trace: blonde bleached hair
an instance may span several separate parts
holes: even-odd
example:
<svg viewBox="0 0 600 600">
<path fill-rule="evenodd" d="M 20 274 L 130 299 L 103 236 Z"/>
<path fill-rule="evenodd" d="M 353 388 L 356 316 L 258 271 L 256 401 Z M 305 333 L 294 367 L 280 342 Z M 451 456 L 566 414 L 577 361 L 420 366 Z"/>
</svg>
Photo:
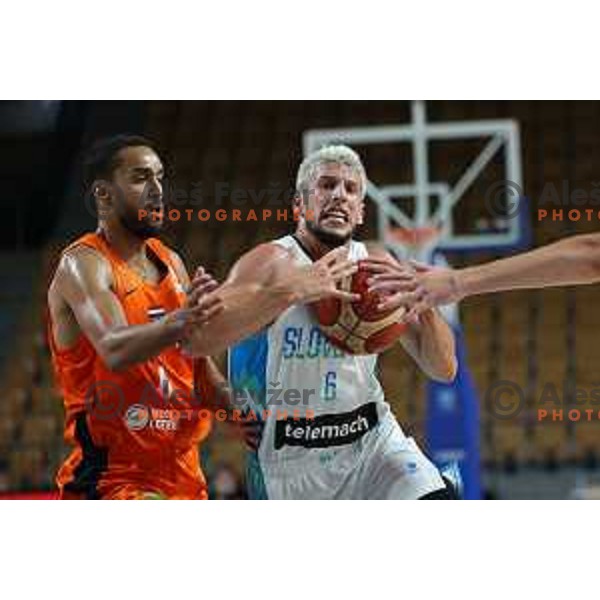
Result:
<svg viewBox="0 0 600 600">
<path fill-rule="evenodd" d="M 367 180 L 365 168 L 358 154 L 351 148 L 345 145 L 329 145 L 321 148 L 311 153 L 303 159 L 298 170 L 296 181 L 296 189 L 298 193 L 305 197 L 309 189 L 317 167 L 326 163 L 335 163 L 345 165 L 356 171 L 359 175 L 361 186 L 361 195 L 364 200 L 366 194 Z"/>
</svg>

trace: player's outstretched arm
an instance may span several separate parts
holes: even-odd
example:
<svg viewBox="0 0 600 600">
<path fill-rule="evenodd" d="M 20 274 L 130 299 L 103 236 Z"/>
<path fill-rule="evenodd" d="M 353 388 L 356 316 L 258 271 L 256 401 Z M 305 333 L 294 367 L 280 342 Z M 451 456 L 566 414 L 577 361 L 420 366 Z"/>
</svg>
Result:
<svg viewBox="0 0 600 600">
<path fill-rule="evenodd" d="M 378 272 L 374 275 L 372 288 L 392 294 L 386 303 L 390 306 L 409 305 L 408 319 L 434 306 L 457 302 L 465 297 L 509 290 L 542 288 L 546 287 L 589 284 L 600 282 L 600 233 L 573 236 L 534 250 L 481 265 L 456 270 L 412 264 L 413 269 L 400 265 L 391 268 L 383 264 L 373 265 Z"/>
<path fill-rule="evenodd" d="M 457 285 L 462 297 L 514 289 L 526 289 L 587 284 L 600 282 L 600 233 L 573 236 L 534 250 L 486 264 L 467 268 L 457 271 Z"/>
<path fill-rule="evenodd" d="M 312 302 L 327 296 L 348 300 L 356 300 L 358 296 L 337 289 L 336 283 L 357 271 L 357 264 L 347 258 L 348 248 L 342 247 L 330 252 L 310 266 L 296 266 L 286 249 L 273 244 L 263 244 L 244 255 L 233 267 L 226 281 L 214 294 L 218 294 L 223 303 L 224 310 L 201 328 L 194 328 L 186 343 L 187 348 L 193 355 L 200 356 L 219 353 L 238 341 L 258 331 L 276 319 L 281 313 L 294 304 Z"/>
<path fill-rule="evenodd" d="M 164 348 L 174 344 L 183 338 L 186 327 L 193 325 L 197 328 L 221 309 L 219 297 L 203 298 L 202 302 L 194 295 L 193 300 L 194 305 L 170 313 L 162 319 L 153 323 L 132 326 L 128 324 L 118 297 L 114 294 L 112 270 L 104 258 L 93 249 L 78 247 L 64 255 L 58 267 L 48 294 L 49 305 L 53 314 L 60 314 L 66 309 L 74 318 L 80 330 L 85 334 L 109 368 L 113 370 L 122 370 L 136 363 L 144 361 L 158 354 Z M 56 339 L 57 323 L 53 317 L 54 334 Z"/>
</svg>

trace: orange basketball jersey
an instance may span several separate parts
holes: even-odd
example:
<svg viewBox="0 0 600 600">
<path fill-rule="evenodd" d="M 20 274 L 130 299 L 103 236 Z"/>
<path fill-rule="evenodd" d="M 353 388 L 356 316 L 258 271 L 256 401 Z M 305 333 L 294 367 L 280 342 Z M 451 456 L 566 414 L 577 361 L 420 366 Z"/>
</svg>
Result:
<svg viewBox="0 0 600 600">
<path fill-rule="evenodd" d="M 155 357 L 119 372 L 109 370 L 84 334 L 68 349 L 57 348 L 49 316 L 48 334 L 57 384 L 63 394 L 65 413 L 65 440 L 75 447 L 59 470 L 57 481 L 62 498 L 135 498 L 140 497 L 207 498 L 207 485 L 199 464 L 198 445 L 210 432 L 211 414 L 202 408 L 202 397 L 193 398 L 194 362 L 176 346 L 168 347 Z M 146 240 L 147 248 L 166 268 L 166 273 L 157 284 L 145 281 L 120 258 L 100 234 L 92 233 L 79 238 L 63 252 L 80 245 L 95 249 L 111 264 L 114 278 L 114 292 L 120 301 L 129 325 L 145 324 L 183 306 L 185 293 L 177 277 L 169 250 L 157 239 Z M 196 365 L 204 372 L 205 365 L 200 362 Z"/>
</svg>

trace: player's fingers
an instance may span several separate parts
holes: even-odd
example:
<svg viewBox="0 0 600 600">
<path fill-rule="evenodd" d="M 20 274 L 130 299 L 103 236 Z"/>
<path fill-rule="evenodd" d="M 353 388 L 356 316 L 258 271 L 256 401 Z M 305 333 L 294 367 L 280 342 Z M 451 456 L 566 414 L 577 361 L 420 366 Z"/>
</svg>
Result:
<svg viewBox="0 0 600 600">
<path fill-rule="evenodd" d="M 365 263 L 363 266 L 366 270 L 376 272 L 403 272 L 414 273 L 415 269 L 407 262 L 403 261 L 403 262 L 394 261 L 396 262 L 384 263 Z"/>
<path fill-rule="evenodd" d="M 215 306 L 223 303 L 223 298 L 218 294 L 207 294 L 200 299 L 197 306 L 198 310 L 207 310 Z"/>
<path fill-rule="evenodd" d="M 340 272 L 346 272 L 350 271 L 350 274 L 357 272 L 359 268 L 357 262 L 343 259 L 327 267 L 329 274 L 333 276 L 338 277 Z"/>
<path fill-rule="evenodd" d="M 418 281 L 414 273 L 400 272 L 396 273 L 384 273 L 371 276 L 367 280 L 367 284 L 370 285 L 377 283 L 391 281 L 412 281 L 416 282 Z"/>
<path fill-rule="evenodd" d="M 200 295 L 197 289 L 193 289 L 188 293 L 187 300 L 187 306 L 192 307 L 196 305 L 200 296 Z"/>
<path fill-rule="evenodd" d="M 377 305 L 378 310 L 388 310 L 395 309 L 401 306 L 405 306 L 413 304 L 419 301 L 422 293 L 419 289 L 419 291 L 407 292 L 399 292 L 386 297 Z"/>
<path fill-rule="evenodd" d="M 245 422 L 240 423 L 236 421 L 233 423 L 229 421 L 231 423 L 237 426 L 235 430 L 236 434 L 249 449 L 255 451 L 257 450 L 260 442 L 260 438 L 256 432 L 249 428 L 247 423 Z"/>
<path fill-rule="evenodd" d="M 375 256 L 369 255 L 368 257 L 360 260 L 360 264 L 365 266 L 370 264 L 375 265 L 379 264 L 380 265 L 387 265 L 392 264 L 396 262 L 392 257 L 388 256 Z"/>
<path fill-rule="evenodd" d="M 343 258 L 336 261 L 328 266 L 328 271 L 332 272 L 350 267 L 352 267 L 356 270 L 358 270 L 358 263 L 347 258 Z"/>
<path fill-rule="evenodd" d="M 434 267 L 428 264 L 417 261 L 413 259 L 412 259 L 408 261 L 410 262 L 409 263 L 414 269 L 414 270 L 421 273 L 430 271 L 434 269 Z"/>
<path fill-rule="evenodd" d="M 195 314 L 190 316 L 189 325 L 193 327 L 203 327 L 215 317 L 223 311 L 224 307 L 221 305 L 219 305 L 206 310 L 199 314 Z"/>
<path fill-rule="evenodd" d="M 209 293 L 210 291 L 215 290 L 220 286 L 216 281 L 208 280 L 199 285 L 193 289 L 192 293 L 188 297 L 189 299 L 197 301 L 203 296 Z"/>
<path fill-rule="evenodd" d="M 207 279 L 211 279 L 213 278 L 211 274 L 206 272 L 200 272 L 202 273 L 195 274 L 192 281 L 201 281 Z"/>
<path fill-rule="evenodd" d="M 348 247 L 342 246 L 331 251 L 326 254 L 316 262 L 329 265 L 342 260 L 348 260 Z"/>
<path fill-rule="evenodd" d="M 337 282 L 343 279 L 352 275 L 357 272 L 357 267 L 354 265 L 350 265 L 342 269 L 332 269 L 329 274 L 332 279 Z"/>
<path fill-rule="evenodd" d="M 198 266 L 194 273 L 193 279 L 196 279 L 204 275 L 205 273 L 205 271 L 203 267 L 202 266 Z"/>
<path fill-rule="evenodd" d="M 341 290 L 332 290 L 330 296 L 332 297 L 351 302 L 356 302 L 361 299 L 361 295 L 348 292 L 345 292 Z"/>
<path fill-rule="evenodd" d="M 203 297 L 215 290 L 220 286 L 215 280 L 210 279 L 201 285 L 199 285 L 192 290 L 192 291 L 188 296 L 188 305 L 193 306 L 197 305 Z"/>
<path fill-rule="evenodd" d="M 208 284 L 206 283 L 217 282 L 210 274 L 205 274 L 193 280 L 191 286 L 190 293 L 199 287 Z"/>
<path fill-rule="evenodd" d="M 363 267 L 371 273 L 373 274 L 386 273 L 403 272 L 408 270 L 399 264 L 394 264 L 386 262 L 378 262 L 364 261 Z"/>
<path fill-rule="evenodd" d="M 259 422 L 250 422 L 244 421 L 241 428 L 242 430 L 242 436 L 245 442 L 249 448 L 255 451 L 257 450 L 260 443 L 263 426 L 263 424 Z"/>
<path fill-rule="evenodd" d="M 208 274 L 204 273 L 203 274 L 196 276 L 191 280 L 190 285 L 188 292 L 191 293 L 196 287 L 213 278 Z"/>
<path fill-rule="evenodd" d="M 197 288 L 195 288 L 188 294 L 187 299 L 187 304 L 189 307 L 193 307 L 197 305 L 199 300 L 200 299 L 202 295 L 201 291 Z"/>
<path fill-rule="evenodd" d="M 193 275 L 190 279 L 190 283 L 187 287 L 186 291 L 188 294 L 192 292 L 196 282 L 198 278 L 202 277 L 204 273 L 204 269 L 202 267 L 198 267 L 195 271 Z"/>
<path fill-rule="evenodd" d="M 405 294 L 395 294 L 386 298 L 380 302 L 377 306 L 377 310 L 381 311 L 394 310 L 400 307 L 405 305 L 405 300 L 404 302 Z"/>
<path fill-rule="evenodd" d="M 190 318 L 197 323 L 206 321 L 206 314 L 212 314 L 211 312 L 216 307 L 222 307 L 222 298 L 217 295 L 209 295 L 201 299 L 196 305 L 189 308 L 190 314 Z"/>
<path fill-rule="evenodd" d="M 250 438 L 256 438 L 260 437 L 260 435 L 264 426 L 261 421 L 250 421 L 244 420 L 241 425 L 245 435 Z"/>
<path fill-rule="evenodd" d="M 377 281 L 368 287 L 368 292 L 410 292 L 420 289 L 417 281 L 404 281 L 396 279 L 392 279 L 387 281 Z"/>
<path fill-rule="evenodd" d="M 257 451 L 260 444 L 260 439 L 258 435 L 254 434 L 250 434 L 243 432 L 244 441 L 250 450 Z"/>
<path fill-rule="evenodd" d="M 401 319 L 401 322 L 408 323 L 418 323 L 418 316 L 422 313 L 431 308 L 430 303 L 426 300 L 421 300 L 413 305 L 403 316 Z"/>
<path fill-rule="evenodd" d="M 198 297 L 204 297 L 219 287 L 219 284 L 213 280 L 209 280 L 201 286 L 199 286 L 198 291 Z"/>
<path fill-rule="evenodd" d="M 222 312 L 224 309 L 224 304 L 220 303 L 209 308 L 204 311 L 202 318 L 202 323 L 206 323 Z"/>
</svg>

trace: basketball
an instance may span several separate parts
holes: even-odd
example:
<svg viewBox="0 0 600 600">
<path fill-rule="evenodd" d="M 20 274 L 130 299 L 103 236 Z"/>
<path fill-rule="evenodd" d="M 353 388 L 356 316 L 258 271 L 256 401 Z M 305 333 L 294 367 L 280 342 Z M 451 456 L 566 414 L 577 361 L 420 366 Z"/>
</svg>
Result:
<svg viewBox="0 0 600 600">
<path fill-rule="evenodd" d="M 312 308 L 323 333 L 333 344 L 347 352 L 354 355 L 377 354 L 392 346 L 405 331 L 408 325 L 398 323 L 405 310 L 401 307 L 393 310 L 381 311 L 376 308 L 384 296 L 376 292 L 369 292 L 367 283 L 370 273 L 359 260 L 358 272 L 342 281 L 340 289 L 361 295 L 361 299 L 356 302 L 347 302 L 334 298 L 326 298 L 312 304 Z"/>
</svg>

